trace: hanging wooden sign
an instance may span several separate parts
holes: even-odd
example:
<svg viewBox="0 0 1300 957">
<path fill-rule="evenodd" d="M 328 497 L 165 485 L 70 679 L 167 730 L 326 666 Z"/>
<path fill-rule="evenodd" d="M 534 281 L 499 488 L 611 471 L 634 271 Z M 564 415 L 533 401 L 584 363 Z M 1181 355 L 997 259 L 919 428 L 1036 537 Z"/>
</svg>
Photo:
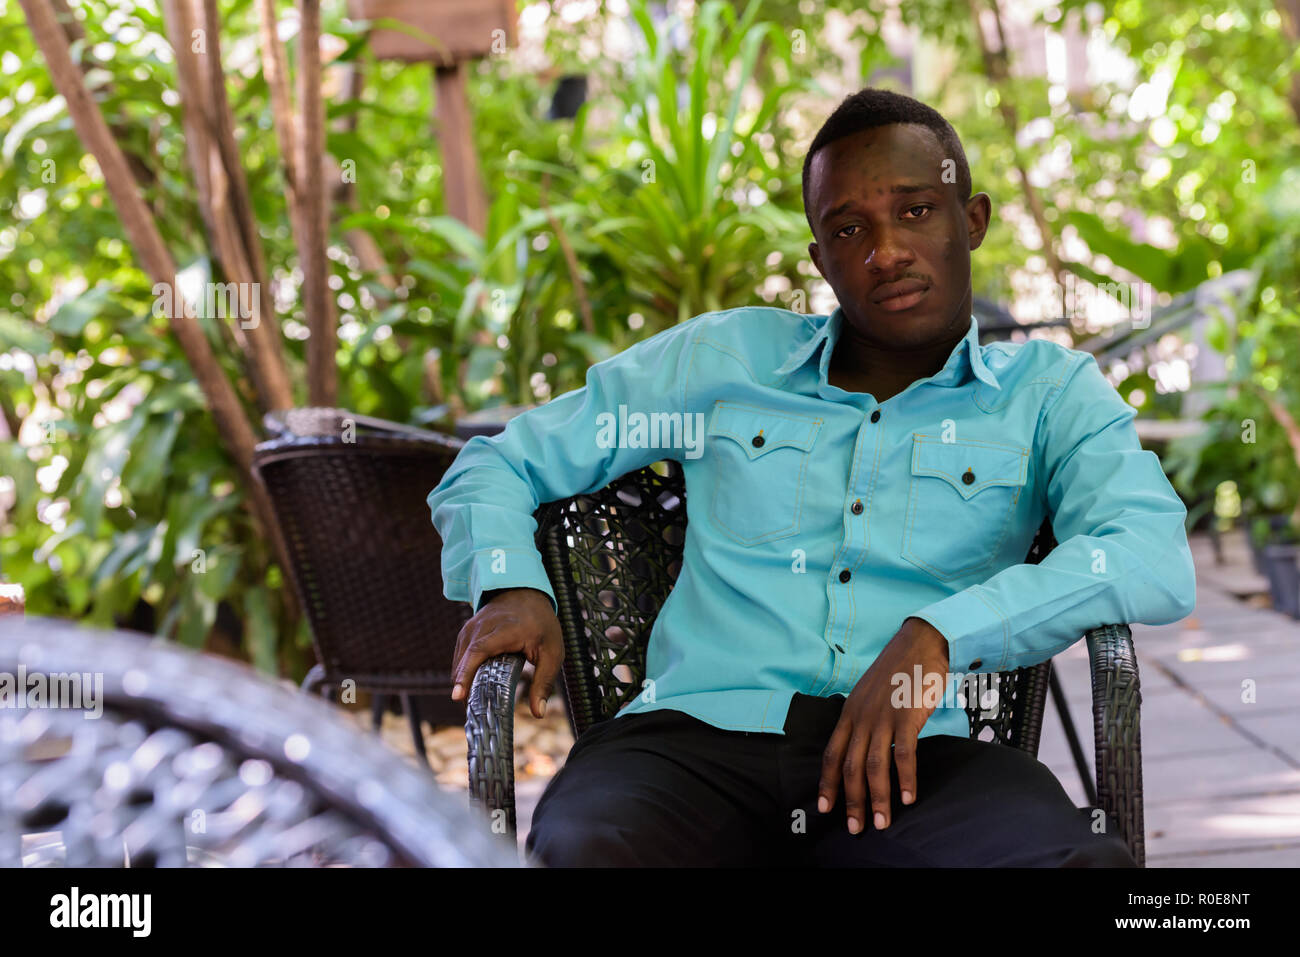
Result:
<svg viewBox="0 0 1300 957">
<path fill-rule="evenodd" d="M 377 20 L 385 17 L 410 26 L 410 33 L 392 29 L 375 28 L 370 35 L 370 48 L 378 58 L 413 62 L 432 62 L 440 66 L 450 66 L 457 62 L 502 53 L 505 49 L 516 45 L 516 0 L 348 0 L 349 15 L 354 19 Z"/>
</svg>

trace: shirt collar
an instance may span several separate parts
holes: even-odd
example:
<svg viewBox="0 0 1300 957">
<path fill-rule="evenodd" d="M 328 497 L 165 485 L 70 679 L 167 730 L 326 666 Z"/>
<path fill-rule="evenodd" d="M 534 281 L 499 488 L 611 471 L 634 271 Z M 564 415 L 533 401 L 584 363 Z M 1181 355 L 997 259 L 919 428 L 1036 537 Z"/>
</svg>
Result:
<svg viewBox="0 0 1300 957">
<path fill-rule="evenodd" d="M 984 362 L 979 341 L 979 331 L 977 319 L 972 314 L 970 328 L 964 338 L 954 349 L 942 369 L 931 377 L 932 384 L 947 386 L 957 385 L 964 381 L 964 370 L 967 365 L 976 377 L 994 389 L 1001 389 L 998 380 Z M 820 363 L 823 379 L 827 374 L 830 356 L 839 335 L 843 320 L 842 308 L 838 304 L 834 311 L 809 339 L 797 347 L 780 367 L 775 370 L 776 375 L 786 375 L 800 368 L 813 357 L 824 343 L 829 343 L 830 348 L 823 352 Z"/>
</svg>

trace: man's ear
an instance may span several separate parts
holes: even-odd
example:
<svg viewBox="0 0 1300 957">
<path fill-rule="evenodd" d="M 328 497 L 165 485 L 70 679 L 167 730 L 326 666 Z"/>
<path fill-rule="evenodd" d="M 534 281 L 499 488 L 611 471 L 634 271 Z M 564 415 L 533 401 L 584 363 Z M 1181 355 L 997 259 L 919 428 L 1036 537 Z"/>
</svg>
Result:
<svg viewBox="0 0 1300 957">
<path fill-rule="evenodd" d="M 972 195 L 965 205 L 967 229 L 970 241 L 970 249 L 974 250 L 980 247 L 987 232 L 991 217 L 991 200 L 988 194 L 982 192 Z"/>
<path fill-rule="evenodd" d="M 824 280 L 825 276 L 820 257 L 820 250 L 817 243 L 814 241 L 809 243 L 808 250 L 809 254 L 818 272 Z"/>
</svg>

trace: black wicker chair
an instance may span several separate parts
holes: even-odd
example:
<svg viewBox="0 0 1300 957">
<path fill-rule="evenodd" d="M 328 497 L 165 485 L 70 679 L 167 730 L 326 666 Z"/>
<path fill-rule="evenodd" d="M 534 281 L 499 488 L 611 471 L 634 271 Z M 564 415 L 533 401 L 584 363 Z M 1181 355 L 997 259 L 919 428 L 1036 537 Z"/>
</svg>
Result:
<svg viewBox="0 0 1300 957">
<path fill-rule="evenodd" d="M 7 617 L 0 626 L 0 673 L 20 677 L 16 697 L 0 710 L 0 867 L 517 866 L 518 860 L 460 800 L 320 699 L 296 693 L 242 665 L 127 632 L 90 630 L 65 620 Z M 35 679 L 51 691 L 41 700 L 30 694 Z M 52 700 L 55 687 L 78 693 L 68 700 Z M 85 675 L 85 684 L 73 685 L 71 675 Z"/>
<path fill-rule="evenodd" d="M 537 541 L 555 594 L 565 642 L 563 675 L 570 722 L 575 738 L 594 723 L 608 719 L 640 692 L 645 672 L 645 653 L 652 625 L 679 572 L 686 531 L 685 486 L 680 464 L 668 460 L 618 478 L 597 492 L 543 505 L 537 512 Z M 1140 740 L 1140 694 L 1138 668 L 1128 625 L 1113 624 L 1091 630 L 1085 636 L 1091 662 L 1097 790 L 1086 787 L 1091 805 L 1102 808 L 1123 836 L 1140 867 L 1145 865 Z M 505 811 L 511 837 L 515 834 L 513 735 L 514 696 L 523 662 L 522 655 L 501 655 L 482 665 L 470 691 L 466 726 L 471 802 L 488 812 Z M 1000 713 L 989 718 L 975 701 L 968 708 L 973 736 L 1018 747 L 1036 756 L 1048 689 L 1065 717 L 1065 703 L 1047 662 L 998 675 Z M 1036 564 L 1056 545 L 1045 522 L 1025 561 Z M 1065 725 L 1079 767 L 1086 768 L 1068 716 Z"/>
<path fill-rule="evenodd" d="M 350 678 L 356 690 L 372 693 L 377 726 L 386 700 L 395 695 L 409 717 L 416 754 L 427 763 L 420 721 L 459 726 L 465 719 L 465 703 L 451 701 L 450 669 L 456 636 L 473 611 L 468 604 L 445 600 L 440 573 L 441 540 L 429 519 L 427 497 L 465 443 L 450 436 L 370 418 L 338 409 L 306 408 L 267 416 L 266 426 L 277 437 L 256 446 L 253 471 L 267 489 L 291 562 L 290 575 L 311 627 L 318 664 L 308 673 L 303 690 L 328 692 Z"/>
</svg>

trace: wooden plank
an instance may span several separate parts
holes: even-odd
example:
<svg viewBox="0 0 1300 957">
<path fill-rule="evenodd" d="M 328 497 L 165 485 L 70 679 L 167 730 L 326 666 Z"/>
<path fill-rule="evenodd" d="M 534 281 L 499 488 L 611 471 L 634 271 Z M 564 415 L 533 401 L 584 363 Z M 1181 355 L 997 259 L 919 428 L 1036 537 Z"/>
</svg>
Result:
<svg viewBox="0 0 1300 957">
<path fill-rule="evenodd" d="M 462 221 L 481 236 L 486 232 L 487 205 L 472 137 L 472 124 L 466 92 L 466 67 L 462 62 L 452 66 L 435 68 L 435 107 L 436 129 L 443 158 L 444 188 L 448 214 Z"/>
<path fill-rule="evenodd" d="M 501 45 L 514 46 L 517 41 L 515 4 L 510 0 L 349 0 L 350 16 L 354 19 L 376 20 L 387 17 L 408 24 L 424 36 L 415 36 L 390 29 L 375 29 L 370 36 L 370 48 L 378 58 L 404 60 L 410 62 L 430 61 L 447 67 L 456 61 L 484 57 L 501 52 Z"/>
</svg>

